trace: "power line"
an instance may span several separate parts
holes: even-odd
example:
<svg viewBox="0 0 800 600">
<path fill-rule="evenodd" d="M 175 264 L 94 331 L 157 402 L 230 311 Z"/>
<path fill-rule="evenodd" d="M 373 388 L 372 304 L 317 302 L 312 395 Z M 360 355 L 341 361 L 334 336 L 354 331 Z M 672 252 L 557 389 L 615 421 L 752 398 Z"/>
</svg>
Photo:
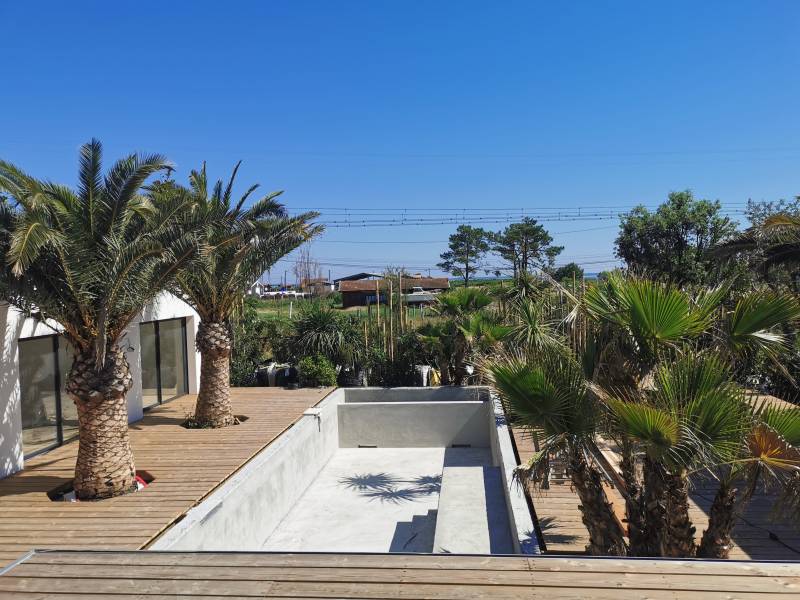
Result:
<svg viewBox="0 0 800 600">
<path fill-rule="evenodd" d="M 368 244 L 366 245 L 375 244 L 383 245 L 392 244 L 447 244 L 450 240 L 397 240 L 393 241 L 381 240 L 315 240 L 313 244 L 324 243 L 347 244 L 357 245 Z M 604 226 L 578 229 L 563 231 L 547 231 L 553 236 L 612 229 L 616 229 L 619 225 L 610 225 Z"/>
</svg>

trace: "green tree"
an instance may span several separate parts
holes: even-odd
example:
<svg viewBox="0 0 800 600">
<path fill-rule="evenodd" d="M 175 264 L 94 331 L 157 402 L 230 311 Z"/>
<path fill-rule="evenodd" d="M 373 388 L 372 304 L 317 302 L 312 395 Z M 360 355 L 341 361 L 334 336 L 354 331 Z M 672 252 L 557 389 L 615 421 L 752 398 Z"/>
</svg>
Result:
<svg viewBox="0 0 800 600">
<path fill-rule="evenodd" d="M 735 234 L 737 223 L 721 214 L 721 205 L 718 201 L 696 200 L 690 190 L 670 193 L 668 201 L 660 205 L 654 213 L 643 206 L 638 206 L 628 213 L 621 215 L 620 230 L 615 243 L 616 256 L 625 261 L 628 268 L 638 272 L 644 272 L 655 278 L 679 285 L 716 282 L 730 274 L 735 267 L 729 264 L 721 271 L 718 262 L 708 256 L 707 251 Z"/>
<path fill-rule="evenodd" d="M 502 231 L 492 235 L 492 249 L 503 259 L 510 264 L 515 279 L 520 276 L 529 274 L 533 270 L 538 268 L 542 269 L 551 268 L 555 259 L 563 250 L 563 246 L 552 246 L 553 239 L 546 229 L 534 219 L 526 217 L 520 222 L 509 225 Z"/>
<path fill-rule="evenodd" d="M 167 198 L 148 198 L 139 193 L 147 177 L 169 166 L 162 156 L 132 154 L 118 161 L 103 176 L 101 143 L 94 139 L 81 147 L 77 189 L 33 178 L 8 162 L 0 161 L 0 186 L 14 201 L 12 233 L 0 246 L 7 245 L 6 261 L 13 273 L 13 283 L 23 308 L 59 323 L 75 357 L 66 381 L 66 390 L 77 406 L 79 426 L 79 447 L 75 469 L 74 488 L 79 499 L 99 499 L 123 494 L 135 488 L 135 465 L 129 439 L 126 395 L 133 383 L 127 358 L 120 341 L 126 329 L 148 304 L 171 283 L 177 271 L 197 253 L 196 227 L 182 227 L 179 217 L 191 206 L 191 199 L 180 193 Z"/>
<path fill-rule="evenodd" d="M 713 353 L 705 355 L 690 352 L 673 361 L 661 363 L 653 374 L 653 387 L 630 401 L 612 400 L 608 403 L 616 425 L 644 454 L 643 465 L 645 492 L 640 500 L 647 537 L 647 555 L 678 558 L 694 556 L 696 550 L 694 538 L 695 531 L 689 515 L 689 473 L 693 470 L 729 462 L 733 459 L 748 430 L 747 410 L 743 392 L 731 382 L 719 356 Z"/>
<path fill-rule="evenodd" d="M 479 270 L 483 258 L 490 249 L 489 240 L 491 235 L 483 229 L 461 224 L 455 233 L 449 236 L 449 250 L 440 255 L 441 261 L 437 266 L 457 277 L 462 277 L 464 281 L 464 286 L 468 287 L 470 277 Z"/>
<path fill-rule="evenodd" d="M 584 277 L 584 269 L 574 262 L 570 262 L 554 270 L 551 276 L 556 280 L 562 282 L 570 283 L 574 280 L 582 282 Z"/>
<path fill-rule="evenodd" d="M 206 223 L 201 232 L 202 251 L 187 269 L 182 269 L 175 280 L 175 291 L 201 316 L 195 343 L 201 354 L 200 384 L 194 418 L 202 426 L 221 427 L 234 423 L 230 394 L 231 321 L 240 312 L 244 296 L 252 284 L 279 259 L 322 231 L 321 227 L 310 224 L 318 213 L 309 212 L 290 217 L 276 198 L 283 192 L 274 192 L 266 195 L 245 209 L 245 203 L 259 185 L 252 185 L 237 201 L 233 200 L 233 187 L 240 162 L 235 168 L 226 185 L 220 179 L 209 192 L 205 165 L 198 171 L 191 171 L 189 190 L 168 182 L 153 187 L 153 197 L 189 196 L 192 202 L 192 213 L 186 215 L 186 227 L 199 219 Z"/>
<path fill-rule="evenodd" d="M 745 437 L 739 441 L 738 447 L 729 460 L 712 469 L 720 483 L 709 511 L 709 522 L 697 550 L 697 555 L 704 558 L 725 559 L 729 557 L 733 528 L 747 507 L 759 484 L 782 488 L 780 501 L 791 500 L 794 491 L 792 485 L 800 468 L 800 408 L 777 406 L 765 402 L 756 406 L 752 402 L 748 404 L 750 429 Z M 789 517 L 796 520 L 797 514 Z"/>
</svg>

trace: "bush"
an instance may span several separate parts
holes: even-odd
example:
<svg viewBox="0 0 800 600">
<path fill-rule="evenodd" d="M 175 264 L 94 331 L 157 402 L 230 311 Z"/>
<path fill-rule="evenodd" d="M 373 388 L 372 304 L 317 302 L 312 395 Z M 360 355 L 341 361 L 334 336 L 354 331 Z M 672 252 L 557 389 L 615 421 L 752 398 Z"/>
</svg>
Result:
<svg viewBox="0 0 800 600">
<path fill-rule="evenodd" d="M 422 383 L 420 376 L 416 370 L 415 365 L 435 365 L 435 358 L 428 352 L 417 333 L 412 331 L 400 335 L 397 339 L 394 360 L 390 359 L 384 349 L 377 345 L 370 348 L 367 365 L 369 371 L 368 380 L 369 385 L 384 387 L 407 386 L 418 386 Z"/>
<path fill-rule="evenodd" d="M 264 362 L 267 342 L 267 323 L 260 318 L 256 310 L 256 303 L 251 299 L 247 299 L 241 317 L 233 324 L 233 345 L 231 359 L 231 370 L 230 381 L 232 386 L 257 386 L 256 375 L 257 368 Z"/>
<path fill-rule="evenodd" d="M 292 361 L 293 357 L 292 346 L 292 342 L 295 331 L 293 322 L 286 318 L 272 318 L 265 321 L 264 327 L 266 340 L 266 349 L 274 361 L 280 363 L 287 363 Z"/>
<path fill-rule="evenodd" d="M 300 385 L 304 387 L 324 387 L 336 385 L 336 370 L 332 363 L 326 358 L 319 355 L 311 357 L 305 357 L 300 360 L 297 366 L 299 374 Z"/>
<path fill-rule="evenodd" d="M 295 332 L 292 341 L 292 349 L 297 357 L 322 355 L 333 364 L 341 366 L 353 366 L 359 362 L 362 344 L 359 323 L 355 318 L 337 311 L 318 301 L 313 301 L 304 306 L 294 324 Z"/>
</svg>

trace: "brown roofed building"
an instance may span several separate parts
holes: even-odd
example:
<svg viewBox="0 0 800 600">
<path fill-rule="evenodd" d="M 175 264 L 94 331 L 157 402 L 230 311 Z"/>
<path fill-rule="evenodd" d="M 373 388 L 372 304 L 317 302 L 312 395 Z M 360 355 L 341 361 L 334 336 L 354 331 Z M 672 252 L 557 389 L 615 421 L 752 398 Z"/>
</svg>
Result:
<svg viewBox="0 0 800 600">
<path fill-rule="evenodd" d="M 339 281 L 339 290 L 342 296 L 342 304 L 344 308 L 355 306 L 364 306 L 376 303 L 377 292 L 380 288 L 381 296 L 380 300 L 382 304 L 387 301 L 388 281 L 384 279 L 377 280 L 345 280 Z M 408 278 L 404 277 L 402 282 L 403 292 L 407 293 L 416 288 L 421 288 L 426 291 L 440 291 L 449 289 L 449 280 L 445 278 Z"/>
</svg>

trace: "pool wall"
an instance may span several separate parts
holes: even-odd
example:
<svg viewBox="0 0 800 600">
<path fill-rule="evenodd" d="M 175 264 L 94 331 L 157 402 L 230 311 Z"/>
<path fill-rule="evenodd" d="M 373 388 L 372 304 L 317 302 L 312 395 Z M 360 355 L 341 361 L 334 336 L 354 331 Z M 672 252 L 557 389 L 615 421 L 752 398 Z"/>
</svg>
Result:
<svg viewBox="0 0 800 600">
<path fill-rule="evenodd" d="M 484 387 L 460 388 L 352 388 L 335 390 L 313 408 L 307 410 L 299 420 L 190 511 L 150 546 L 151 550 L 259 550 L 315 480 L 338 449 L 371 446 L 391 448 L 471 446 L 491 449 L 493 463 L 500 468 L 514 553 L 539 553 L 530 511 L 523 490 L 511 480 L 517 464 L 510 435 L 499 401 Z"/>
<path fill-rule="evenodd" d="M 337 407 L 344 402 L 344 390 L 336 389 L 314 408 L 308 409 L 298 421 L 227 480 L 149 547 L 153 550 L 251 550 L 260 548 L 328 462 L 338 448 L 338 432 Z"/>
</svg>

